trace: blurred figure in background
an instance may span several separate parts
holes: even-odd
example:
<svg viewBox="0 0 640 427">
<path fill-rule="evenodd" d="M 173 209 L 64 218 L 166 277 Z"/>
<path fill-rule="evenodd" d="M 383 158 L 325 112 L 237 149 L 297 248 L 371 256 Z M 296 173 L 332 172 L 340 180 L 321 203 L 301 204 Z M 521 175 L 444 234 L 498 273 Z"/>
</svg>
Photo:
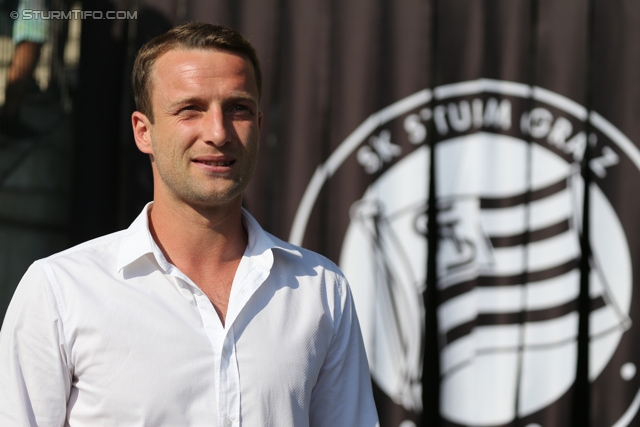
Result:
<svg viewBox="0 0 640 427">
<path fill-rule="evenodd" d="M 4 104 L 0 110 L 0 129 L 4 133 L 16 136 L 25 136 L 33 132 L 20 118 L 20 106 L 25 96 L 29 91 L 34 89 L 38 90 L 34 77 L 34 72 L 39 59 L 42 47 L 48 39 L 49 31 L 49 21 L 45 19 L 39 14 L 25 14 L 24 11 L 48 11 L 49 0 L 20 0 L 16 1 L 3 1 L 2 14 L 8 14 L 12 22 L 11 34 L 15 49 L 7 75 Z"/>
</svg>

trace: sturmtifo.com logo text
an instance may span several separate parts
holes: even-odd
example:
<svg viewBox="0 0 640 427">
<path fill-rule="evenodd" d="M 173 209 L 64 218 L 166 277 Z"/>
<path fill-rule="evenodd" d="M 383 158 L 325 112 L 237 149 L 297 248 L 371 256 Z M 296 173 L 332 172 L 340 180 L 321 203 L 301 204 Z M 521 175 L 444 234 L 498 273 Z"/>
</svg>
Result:
<svg viewBox="0 0 640 427">
<path fill-rule="evenodd" d="M 25 9 L 23 10 L 10 12 L 11 19 L 16 19 L 20 18 L 25 21 L 32 20 L 74 20 L 78 19 L 83 20 L 90 19 L 103 20 L 101 19 L 112 20 L 126 20 L 137 19 L 137 11 L 102 11 L 80 10 L 76 9 L 70 10 L 45 10 Z"/>
</svg>

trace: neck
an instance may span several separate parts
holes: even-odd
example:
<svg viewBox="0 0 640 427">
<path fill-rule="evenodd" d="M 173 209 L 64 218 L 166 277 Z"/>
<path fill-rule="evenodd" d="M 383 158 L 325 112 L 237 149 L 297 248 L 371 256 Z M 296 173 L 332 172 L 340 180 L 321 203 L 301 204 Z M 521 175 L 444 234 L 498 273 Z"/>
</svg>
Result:
<svg viewBox="0 0 640 427">
<path fill-rule="evenodd" d="M 244 252 L 247 244 L 247 235 L 242 222 L 241 199 L 232 206 L 218 207 L 213 208 L 171 204 L 155 202 L 151 207 L 149 218 L 150 230 L 154 239 L 170 262 L 187 274 L 191 271 L 209 266 L 213 268 L 222 264 L 239 260 Z"/>
</svg>

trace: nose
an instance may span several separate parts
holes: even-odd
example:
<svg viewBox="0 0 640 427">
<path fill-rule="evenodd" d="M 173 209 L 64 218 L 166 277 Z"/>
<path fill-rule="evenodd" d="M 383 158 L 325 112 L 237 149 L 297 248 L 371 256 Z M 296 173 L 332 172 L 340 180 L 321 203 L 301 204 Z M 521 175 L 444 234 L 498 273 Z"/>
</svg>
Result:
<svg viewBox="0 0 640 427">
<path fill-rule="evenodd" d="M 214 107 L 207 112 L 203 121 L 202 138 L 207 142 L 219 147 L 224 145 L 229 142 L 231 133 L 229 132 L 223 111 L 220 108 Z"/>
</svg>

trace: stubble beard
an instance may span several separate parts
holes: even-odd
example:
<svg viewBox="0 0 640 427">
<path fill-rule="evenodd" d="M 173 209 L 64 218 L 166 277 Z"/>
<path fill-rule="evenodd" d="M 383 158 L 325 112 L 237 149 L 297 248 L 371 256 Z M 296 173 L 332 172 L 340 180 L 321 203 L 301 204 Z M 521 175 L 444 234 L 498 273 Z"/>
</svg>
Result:
<svg viewBox="0 0 640 427">
<path fill-rule="evenodd" d="M 170 198 L 194 207 L 208 209 L 224 207 L 241 198 L 243 192 L 249 183 L 254 173 L 257 161 L 257 147 L 249 152 L 242 158 L 246 168 L 232 178 L 210 177 L 211 181 L 218 181 L 217 183 L 207 182 L 201 182 L 193 177 L 189 172 L 189 166 L 185 169 L 178 167 L 174 164 L 167 165 L 158 163 L 158 158 L 154 159 L 154 169 L 159 178 L 155 185 L 162 185 Z"/>
</svg>

